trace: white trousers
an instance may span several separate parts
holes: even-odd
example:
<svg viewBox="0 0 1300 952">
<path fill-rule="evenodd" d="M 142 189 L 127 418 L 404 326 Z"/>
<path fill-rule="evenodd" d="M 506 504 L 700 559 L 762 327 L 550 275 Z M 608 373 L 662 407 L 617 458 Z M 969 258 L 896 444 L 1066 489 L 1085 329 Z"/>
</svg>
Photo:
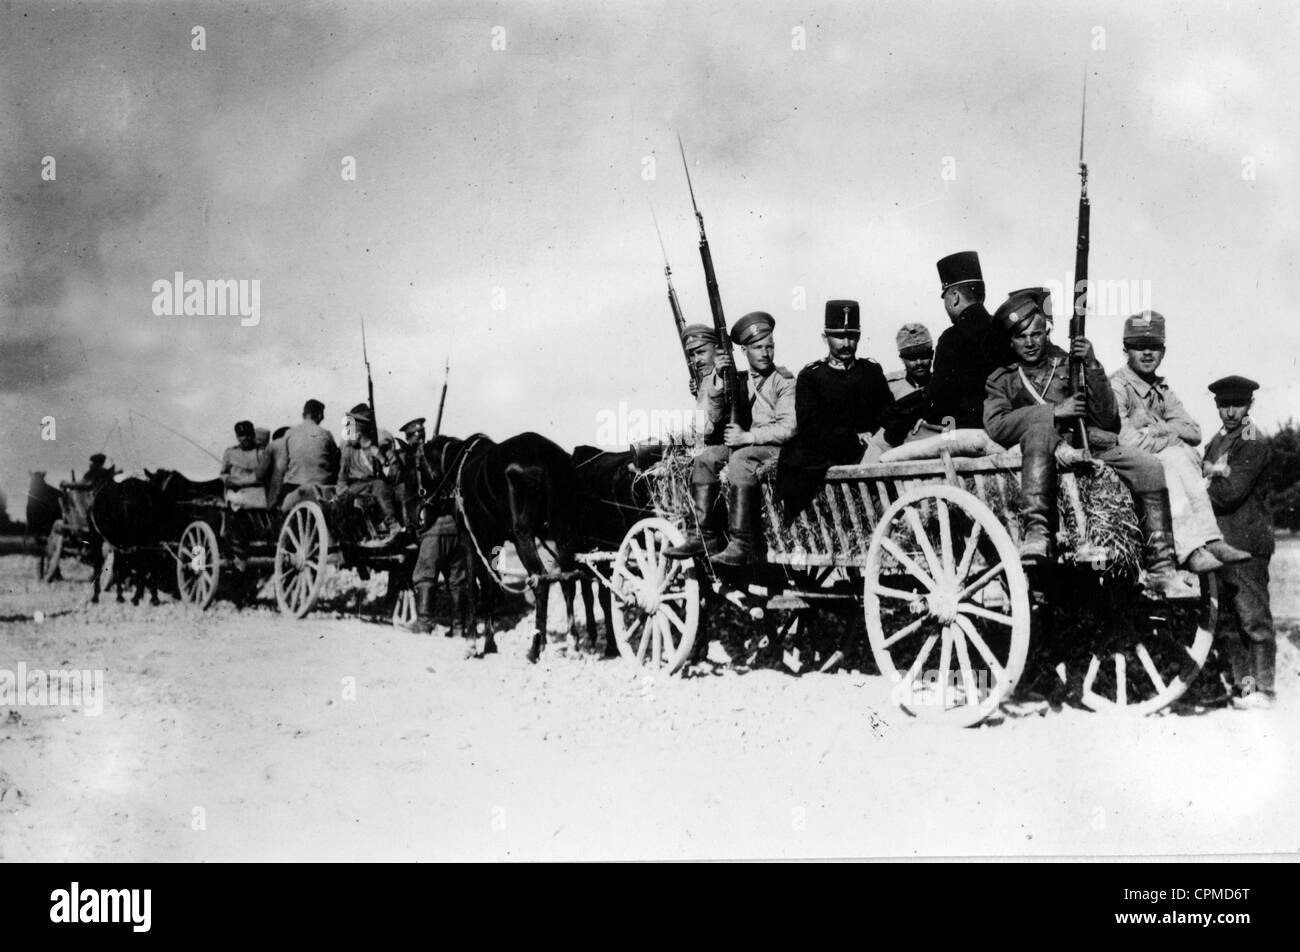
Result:
<svg viewBox="0 0 1300 952">
<path fill-rule="evenodd" d="M 1176 556 L 1180 564 L 1196 549 L 1208 542 L 1222 538 L 1202 476 L 1200 456 L 1194 447 L 1183 445 L 1169 447 L 1156 454 L 1164 471 L 1169 492 Z"/>
</svg>

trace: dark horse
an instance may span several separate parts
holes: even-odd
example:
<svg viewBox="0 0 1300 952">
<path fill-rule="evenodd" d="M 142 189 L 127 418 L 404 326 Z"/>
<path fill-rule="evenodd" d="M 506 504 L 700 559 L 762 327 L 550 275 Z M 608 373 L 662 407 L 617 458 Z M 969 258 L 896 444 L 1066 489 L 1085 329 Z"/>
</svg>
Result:
<svg viewBox="0 0 1300 952">
<path fill-rule="evenodd" d="M 117 601 L 123 601 L 122 583 L 133 577 L 137 588 L 131 602 L 138 605 L 147 584 L 150 591 L 150 604 L 159 605 L 156 576 L 160 569 L 159 549 L 169 523 L 166 504 L 160 492 L 151 482 L 132 477 L 119 482 L 106 482 L 95 495 L 90 512 L 91 523 L 95 533 L 97 550 L 93 602 L 97 602 L 100 591 L 100 573 L 98 569 L 103 563 L 102 544 L 106 543 L 114 548 L 114 573 Z"/>
<path fill-rule="evenodd" d="M 582 551 L 616 551 L 630 529 L 638 520 L 654 514 L 647 485 L 637 478 L 647 460 L 633 451 L 616 452 L 602 451 L 593 446 L 577 446 L 572 455 L 580 486 L 580 523 L 582 531 Z M 606 624 L 605 657 L 615 657 L 618 653 L 613 634 L 611 594 L 607 587 L 597 583 L 596 592 Z M 594 646 L 597 634 L 590 579 L 583 577 L 580 582 L 590 644 Z"/>
<path fill-rule="evenodd" d="M 575 559 L 581 539 L 579 523 L 579 487 L 573 463 L 563 449 L 541 435 L 527 431 L 497 444 L 482 434 L 464 440 L 443 436 L 432 437 L 425 445 L 425 452 L 438 481 L 435 494 L 457 498 L 480 579 L 486 571 L 496 583 L 500 581 L 486 563 L 495 547 L 512 541 L 530 577 L 542 576 L 546 571 L 538 550 L 539 540 L 554 547 L 552 552 L 562 574 L 561 586 L 572 632 Z M 545 644 L 549 583 L 535 585 L 536 607 L 535 633 L 527 657 L 535 663 Z M 486 652 L 493 650 L 491 623 L 488 619 Z"/>
</svg>

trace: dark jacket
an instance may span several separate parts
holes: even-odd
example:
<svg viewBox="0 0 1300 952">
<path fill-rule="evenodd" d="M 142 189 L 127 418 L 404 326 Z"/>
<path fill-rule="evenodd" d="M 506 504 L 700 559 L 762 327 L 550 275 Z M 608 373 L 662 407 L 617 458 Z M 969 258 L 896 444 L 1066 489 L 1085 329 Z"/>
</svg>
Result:
<svg viewBox="0 0 1300 952">
<path fill-rule="evenodd" d="M 1000 368 L 990 375 L 985 385 L 983 424 L 992 439 L 1007 448 L 1017 445 L 1026 432 L 1036 426 L 1056 427 L 1054 405 L 1064 401 L 1071 393 L 1068 376 L 1068 354 L 1058 346 L 1049 344 L 1043 361 L 1035 368 L 1025 368 L 1025 375 L 1045 402 L 1040 404 L 1025 388 L 1019 372 L 1020 363 L 1013 363 Z M 1086 371 L 1088 398 L 1086 421 L 1090 442 L 1096 450 L 1116 446 L 1120 424 L 1114 396 L 1104 369 L 1100 365 Z"/>
<path fill-rule="evenodd" d="M 1264 504 L 1261 477 L 1271 461 L 1271 452 L 1266 442 L 1260 439 L 1252 422 L 1248 421 L 1231 433 L 1221 431 L 1210 440 L 1205 453 L 1205 465 L 1208 473 L 1212 465 L 1227 460 L 1228 476 L 1211 473 L 1208 484 L 1208 493 L 1220 528 L 1227 543 L 1257 556 L 1268 557 L 1274 552 L 1273 526 L 1269 513 Z"/>
<path fill-rule="evenodd" d="M 931 381 L 927 389 L 924 418 L 933 423 L 941 423 L 945 416 L 953 416 L 958 428 L 982 428 L 985 384 L 990 374 L 1011 359 L 1006 342 L 994 326 L 991 317 L 982 304 L 974 304 L 963 312 L 958 322 L 941 333 L 936 346 Z"/>
</svg>

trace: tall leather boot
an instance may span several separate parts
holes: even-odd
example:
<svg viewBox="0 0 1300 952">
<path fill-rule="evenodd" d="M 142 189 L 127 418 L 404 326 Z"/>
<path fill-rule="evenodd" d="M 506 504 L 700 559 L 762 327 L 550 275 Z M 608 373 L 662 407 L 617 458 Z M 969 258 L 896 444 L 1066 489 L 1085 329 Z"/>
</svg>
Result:
<svg viewBox="0 0 1300 952">
<path fill-rule="evenodd" d="M 1036 565 L 1050 560 L 1053 552 L 1054 532 L 1053 525 L 1056 512 L 1056 477 L 1055 460 L 1051 453 L 1041 454 L 1024 455 L 1021 472 L 1022 522 L 1023 534 L 1019 549 L 1022 564 Z"/>
<path fill-rule="evenodd" d="M 1252 642 L 1251 647 L 1253 667 L 1257 690 L 1269 696 L 1273 696 L 1275 689 L 1274 684 L 1276 649 L 1276 642 L 1272 640 L 1260 642 Z"/>
<path fill-rule="evenodd" d="M 1145 541 L 1144 560 L 1147 574 L 1144 584 L 1150 593 L 1165 599 L 1195 599 L 1200 597 L 1200 587 L 1193 584 L 1178 573 L 1173 538 L 1169 495 L 1167 490 L 1132 493 L 1138 509 Z"/>
<path fill-rule="evenodd" d="M 734 494 L 730 511 L 729 529 L 730 541 L 725 550 L 712 558 L 715 564 L 733 567 L 746 567 L 759 561 L 756 555 L 757 522 L 759 515 L 759 486 L 733 487 Z"/>
<path fill-rule="evenodd" d="M 469 615 L 469 599 L 465 593 L 457 591 L 452 591 L 452 605 L 453 615 L 449 635 L 453 637 L 472 638 L 473 634 L 471 622 Z"/>
<path fill-rule="evenodd" d="M 716 508 L 720 485 L 716 482 L 692 485 L 692 504 L 694 523 L 689 529 L 684 544 L 665 550 L 665 554 L 671 559 L 688 559 L 704 555 L 713 555 L 723 548 L 723 541 L 717 529 Z"/>
<path fill-rule="evenodd" d="M 433 580 L 414 582 L 415 604 L 417 616 L 413 629 L 416 633 L 425 634 L 431 633 L 434 628 L 434 619 L 436 584 Z"/>
</svg>

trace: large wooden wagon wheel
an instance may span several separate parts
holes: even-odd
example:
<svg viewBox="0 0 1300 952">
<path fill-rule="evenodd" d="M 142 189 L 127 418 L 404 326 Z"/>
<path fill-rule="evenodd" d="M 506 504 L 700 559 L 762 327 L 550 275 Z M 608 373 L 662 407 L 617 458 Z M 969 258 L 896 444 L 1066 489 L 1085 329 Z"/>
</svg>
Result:
<svg viewBox="0 0 1300 952">
<path fill-rule="evenodd" d="M 196 520 L 188 525 L 182 534 L 176 562 L 177 587 L 181 600 L 200 611 L 205 610 L 211 603 L 219 585 L 221 574 L 221 559 L 216 533 L 206 521 Z"/>
<path fill-rule="evenodd" d="M 684 543 L 684 537 L 676 526 L 661 517 L 649 517 L 634 524 L 621 543 L 612 564 L 611 579 L 614 601 L 613 621 L 614 635 L 619 651 L 625 658 L 668 674 L 676 673 L 690 658 L 699 622 L 699 586 L 693 562 L 668 559 L 665 549 Z"/>
<path fill-rule="evenodd" d="M 324 514 L 319 504 L 313 501 L 303 501 L 296 505 L 285 518 L 277 542 L 274 573 L 275 593 L 280 610 L 298 618 L 305 616 L 312 608 L 322 588 L 329 550 L 330 535 Z"/>
<path fill-rule="evenodd" d="M 64 545 L 64 521 L 60 519 L 54 522 L 49 531 L 42 558 L 38 568 L 41 580 L 49 583 L 54 581 L 60 577 L 60 561 Z"/>
<path fill-rule="evenodd" d="M 902 495 L 884 511 L 871 539 L 864 575 L 864 604 L 870 645 L 878 667 L 894 684 L 890 697 L 910 714 L 968 726 L 985 719 L 1011 694 L 1024 669 L 1031 632 L 1030 590 L 1014 542 L 992 511 L 976 497 L 957 487 L 939 485 L 916 488 Z"/>
<path fill-rule="evenodd" d="M 1201 576 L 1202 598 L 1190 601 L 1152 601 L 1140 595 L 1134 583 L 1106 581 L 1101 592 L 1073 614 L 1073 620 L 1087 616 L 1095 605 L 1099 616 L 1089 627 L 1093 634 L 1066 661 L 1066 681 L 1083 705 L 1094 711 L 1117 714 L 1144 715 L 1161 710 L 1180 698 L 1200 673 L 1213 644 L 1218 606 L 1218 581 L 1212 576 Z"/>
</svg>

